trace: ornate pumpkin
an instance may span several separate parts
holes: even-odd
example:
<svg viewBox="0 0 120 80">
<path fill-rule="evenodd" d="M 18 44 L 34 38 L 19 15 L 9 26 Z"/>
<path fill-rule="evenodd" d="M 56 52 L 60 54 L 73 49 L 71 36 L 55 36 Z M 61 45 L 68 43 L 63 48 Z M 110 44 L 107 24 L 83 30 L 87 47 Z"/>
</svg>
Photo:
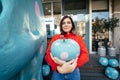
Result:
<svg viewBox="0 0 120 80">
<path fill-rule="evenodd" d="M 54 41 L 51 47 L 51 52 L 53 56 L 58 58 L 62 60 L 68 61 L 72 59 L 75 59 L 78 55 L 79 57 L 80 52 L 80 48 L 79 44 L 75 41 L 71 39 L 59 39 L 55 41 Z"/>
<path fill-rule="evenodd" d="M 50 66 L 46 64 L 42 66 L 42 70 L 43 72 L 42 71 L 43 76 L 48 76 L 50 73 Z"/>
<path fill-rule="evenodd" d="M 115 69 L 111 67 L 107 67 L 105 70 L 105 75 L 111 79 L 115 79 L 116 80 L 118 78 L 119 74 L 119 72 Z"/>
<path fill-rule="evenodd" d="M 99 62 L 102 66 L 107 66 L 108 64 L 108 59 L 105 57 L 100 57 Z"/>
<path fill-rule="evenodd" d="M 108 64 L 112 67 L 118 67 L 119 64 L 117 59 L 109 59 Z"/>
</svg>

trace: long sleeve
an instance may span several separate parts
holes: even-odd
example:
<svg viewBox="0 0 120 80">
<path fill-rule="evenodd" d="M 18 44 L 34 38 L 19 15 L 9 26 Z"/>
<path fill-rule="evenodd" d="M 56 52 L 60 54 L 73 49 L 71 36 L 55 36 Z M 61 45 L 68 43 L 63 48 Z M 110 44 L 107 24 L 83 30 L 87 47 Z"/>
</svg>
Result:
<svg viewBox="0 0 120 80">
<path fill-rule="evenodd" d="M 73 39 L 74 40 L 79 44 L 80 48 L 80 55 L 78 57 L 77 66 L 75 67 L 80 67 L 87 63 L 89 60 L 89 56 L 88 51 L 84 42 L 81 36 L 76 36 L 75 34 L 71 34 L 67 35 L 68 34 L 64 35 L 64 38 L 69 39 Z M 55 35 L 50 42 L 47 49 L 45 59 L 46 57 L 46 60 L 51 67 L 53 71 L 56 71 L 56 69 L 58 65 L 58 64 L 55 63 L 52 59 L 50 55 L 51 51 L 50 51 L 52 43 L 56 40 L 60 38 L 60 35 Z"/>
<path fill-rule="evenodd" d="M 80 46 L 80 55 L 78 56 L 77 67 L 80 67 L 87 63 L 89 60 L 89 54 L 86 46 L 84 41 L 83 41 L 82 37 L 79 37 L 78 41 L 79 40 L 78 42 Z"/>
<path fill-rule="evenodd" d="M 45 58 L 48 63 L 51 67 L 53 71 L 56 71 L 56 69 L 58 65 L 58 64 L 55 63 L 52 59 L 50 55 L 51 51 L 50 50 L 52 43 L 57 39 L 57 35 L 53 36 L 53 37 L 48 46 L 46 51 L 46 55 Z"/>
</svg>

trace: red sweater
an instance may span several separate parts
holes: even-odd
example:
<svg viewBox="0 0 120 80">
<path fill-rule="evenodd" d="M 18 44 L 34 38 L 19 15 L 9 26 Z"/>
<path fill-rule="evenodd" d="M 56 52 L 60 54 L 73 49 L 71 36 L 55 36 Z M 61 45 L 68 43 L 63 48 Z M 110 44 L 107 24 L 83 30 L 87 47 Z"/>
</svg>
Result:
<svg viewBox="0 0 120 80">
<path fill-rule="evenodd" d="M 85 64 L 89 61 L 89 56 L 88 51 L 84 42 L 81 36 L 76 35 L 72 33 L 64 35 L 64 38 L 67 39 L 67 38 L 75 40 L 79 45 L 80 47 L 80 55 L 78 57 L 76 69 L 78 67 L 80 67 Z M 46 60 L 51 67 L 53 71 L 56 71 L 56 69 L 58 65 L 58 64 L 55 63 L 52 59 L 50 55 L 50 52 L 52 51 L 50 51 L 52 43 L 56 40 L 62 38 L 61 36 L 63 36 L 61 34 L 57 34 L 54 36 L 53 37 L 49 44 L 46 52 L 46 57 L 45 55 Z"/>
</svg>

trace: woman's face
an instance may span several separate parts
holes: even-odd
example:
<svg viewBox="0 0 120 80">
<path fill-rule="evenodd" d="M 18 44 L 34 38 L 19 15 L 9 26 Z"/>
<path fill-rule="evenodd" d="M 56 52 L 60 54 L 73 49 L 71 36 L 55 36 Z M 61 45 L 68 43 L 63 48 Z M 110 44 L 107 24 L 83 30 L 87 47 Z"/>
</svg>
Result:
<svg viewBox="0 0 120 80">
<path fill-rule="evenodd" d="M 69 33 L 71 31 L 72 27 L 72 23 L 70 19 L 68 18 L 67 18 L 63 20 L 62 24 L 62 28 L 64 32 Z"/>
</svg>

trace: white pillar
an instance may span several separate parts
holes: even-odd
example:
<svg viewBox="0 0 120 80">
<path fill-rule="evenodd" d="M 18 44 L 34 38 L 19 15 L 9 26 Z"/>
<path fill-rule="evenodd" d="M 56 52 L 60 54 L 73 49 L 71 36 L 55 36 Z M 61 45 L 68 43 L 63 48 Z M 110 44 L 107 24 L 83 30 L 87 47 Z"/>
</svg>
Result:
<svg viewBox="0 0 120 80">
<path fill-rule="evenodd" d="M 112 18 L 112 0 L 109 0 L 109 17 Z M 112 33 L 113 32 L 109 31 L 109 41 L 112 41 Z"/>
</svg>

